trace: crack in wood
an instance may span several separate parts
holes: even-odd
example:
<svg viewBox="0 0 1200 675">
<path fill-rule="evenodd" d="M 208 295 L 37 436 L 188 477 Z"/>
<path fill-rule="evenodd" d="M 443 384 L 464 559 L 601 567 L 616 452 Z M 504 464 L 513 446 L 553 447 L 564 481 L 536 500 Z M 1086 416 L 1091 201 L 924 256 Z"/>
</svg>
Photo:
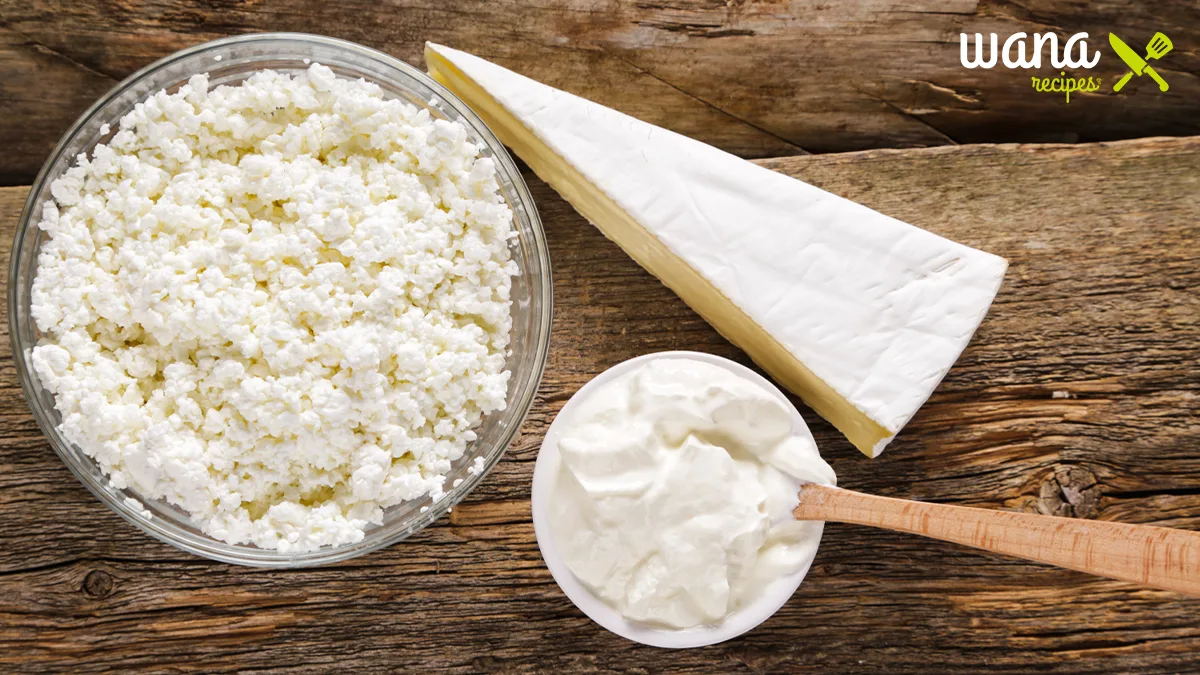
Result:
<svg viewBox="0 0 1200 675">
<path fill-rule="evenodd" d="M 684 34 L 690 37 L 694 37 L 711 39 L 729 37 L 742 37 L 758 35 L 753 29 L 739 28 L 728 28 L 719 23 L 683 22 L 648 20 L 634 22 L 640 26 L 667 32 Z"/>
<path fill-rule="evenodd" d="M 1081 466 L 1059 467 L 1053 475 L 1044 480 L 1040 486 L 1038 500 L 1036 504 L 1037 511 L 1044 515 L 1048 515 L 1088 519 L 1095 518 L 1099 511 L 1097 507 L 1102 491 L 1095 475 L 1088 468 Z"/>
<path fill-rule="evenodd" d="M 948 145 L 959 145 L 958 141 L 936 127 L 931 123 L 920 116 L 921 112 L 910 112 L 889 100 L 883 97 L 875 95 L 861 88 L 855 88 L 861 95 L 878 102 L 882 104 L 895 113 L 905 118 L 915 122 L 931 131 Z"/>
<path fill-rule="evenodd" d="M 809 152 L 791 140 L 732 113 L 702 98 L 691 93 L 653 73 L 615 52 L 606 48 L 601 47 L 601 51 L 643 74 L 692 99 L 717 112 L 786 144 L 800 154 L 809 154 Z"/>
<path fill-rule="evenodd" d="M 9 29 L 16 35 L 20 36 L 24 41 L 23 45 L 38 53 L 59 59 L 95 76 L 116 82 L 120 80 L 121 78 L 100 71 L 78 60 L 63 52 L 41 42 L 31 38 L 15 30 Z"/>
</svg>

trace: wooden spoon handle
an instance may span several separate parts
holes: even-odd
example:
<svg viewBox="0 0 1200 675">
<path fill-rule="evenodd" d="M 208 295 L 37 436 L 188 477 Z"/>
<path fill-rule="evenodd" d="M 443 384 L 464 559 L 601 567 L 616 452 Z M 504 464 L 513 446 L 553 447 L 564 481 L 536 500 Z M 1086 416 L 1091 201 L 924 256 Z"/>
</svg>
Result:
<svg viewBox="0 0 1200 675">
<path fill-rule="evenodd" d="M 1200 532 L 1153 526 L 1077 519 L 919 502 L 869 495 L 827 486 L 805 485 L 799 496 L 799 505 L 793 512 L 797 519 L 852 523 L 912 533 L 1071 569 L 1200 597 Z"/>
</svg>

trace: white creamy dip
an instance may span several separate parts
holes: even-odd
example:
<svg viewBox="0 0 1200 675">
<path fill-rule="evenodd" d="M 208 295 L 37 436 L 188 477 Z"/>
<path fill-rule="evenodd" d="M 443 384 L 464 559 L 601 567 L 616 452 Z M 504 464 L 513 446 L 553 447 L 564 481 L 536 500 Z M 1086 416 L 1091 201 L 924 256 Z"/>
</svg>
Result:
<svg viewBox="0 0 1200 675">
<path fill-rule="evenodd" d="M 751 603 L 771 581 L 800 570 L 811 559 L 820 538 L 821 523 L 795 521 L 791 515 L 802 483 L 836 484 L 836 474 L 820 456 L 808 428 L 793 429 L 794 411 L 774 393 L 723 368 L 690 358 L 652 360 L 595 390 L 572 411 L 557 442 L 562 464 L 554 486 L 550 523 L 563 562 L 590 591 L 630 620 L 679 629 L 714 624 Z"/>
</svg>

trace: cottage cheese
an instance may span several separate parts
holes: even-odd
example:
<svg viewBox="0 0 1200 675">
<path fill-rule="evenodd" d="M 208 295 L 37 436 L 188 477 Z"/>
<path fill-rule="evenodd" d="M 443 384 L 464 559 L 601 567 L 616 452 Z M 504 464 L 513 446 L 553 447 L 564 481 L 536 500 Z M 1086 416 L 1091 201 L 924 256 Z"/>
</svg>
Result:
<svg viewBox="0 0 1200 675">
<path fill-rule="evenodd" d="M 329 68 L 315 64 L 295 76 L 262 70 L 240 85 L 211 88 L 200 74 L 175 93 L 155 93 L 122 119 L 114 137 L 55 180 L 39 227 L 46 233 L 32 290 L 32 314 L 44 337 L 31 355 L 36 374 L 55 397 L 63 435 L 95 460 L 116 486 L 183 507 L 206 533 L 221 540 L 290 552 L 357 542 L 390 504 L 442 493 L 444 476 L 470 443 L 484 414 L 504 408 L 509 375 L 505 368 L 510 329 L 512 213 L 500 196 L 495 167 L 459 123 L 433 119 L 427 111 L 385 96 L 376 84 L 337 78 Z"/>
</svg>

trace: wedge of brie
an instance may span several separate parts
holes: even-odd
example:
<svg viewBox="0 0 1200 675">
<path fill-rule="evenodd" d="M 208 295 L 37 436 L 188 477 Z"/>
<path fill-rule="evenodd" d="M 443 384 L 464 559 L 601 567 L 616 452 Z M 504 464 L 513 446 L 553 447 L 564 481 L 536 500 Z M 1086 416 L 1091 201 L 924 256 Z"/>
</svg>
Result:
<svg viewBox="0 0 1200 675">
<path fill-rule="evenodd" d="M 999 289 L 1007 265 L 1004 259 L 948 240 L 792 178 L 758 166 L 710 146 L 532 80 L 477 57 L 429 43 L 424 51 L 431 75 L 466 102 L 514 152 L 582 214 L 782 384 L 837 427 L 865 454 L 876 457 L 927 399 L 966 346 Z"/>
</svg>

